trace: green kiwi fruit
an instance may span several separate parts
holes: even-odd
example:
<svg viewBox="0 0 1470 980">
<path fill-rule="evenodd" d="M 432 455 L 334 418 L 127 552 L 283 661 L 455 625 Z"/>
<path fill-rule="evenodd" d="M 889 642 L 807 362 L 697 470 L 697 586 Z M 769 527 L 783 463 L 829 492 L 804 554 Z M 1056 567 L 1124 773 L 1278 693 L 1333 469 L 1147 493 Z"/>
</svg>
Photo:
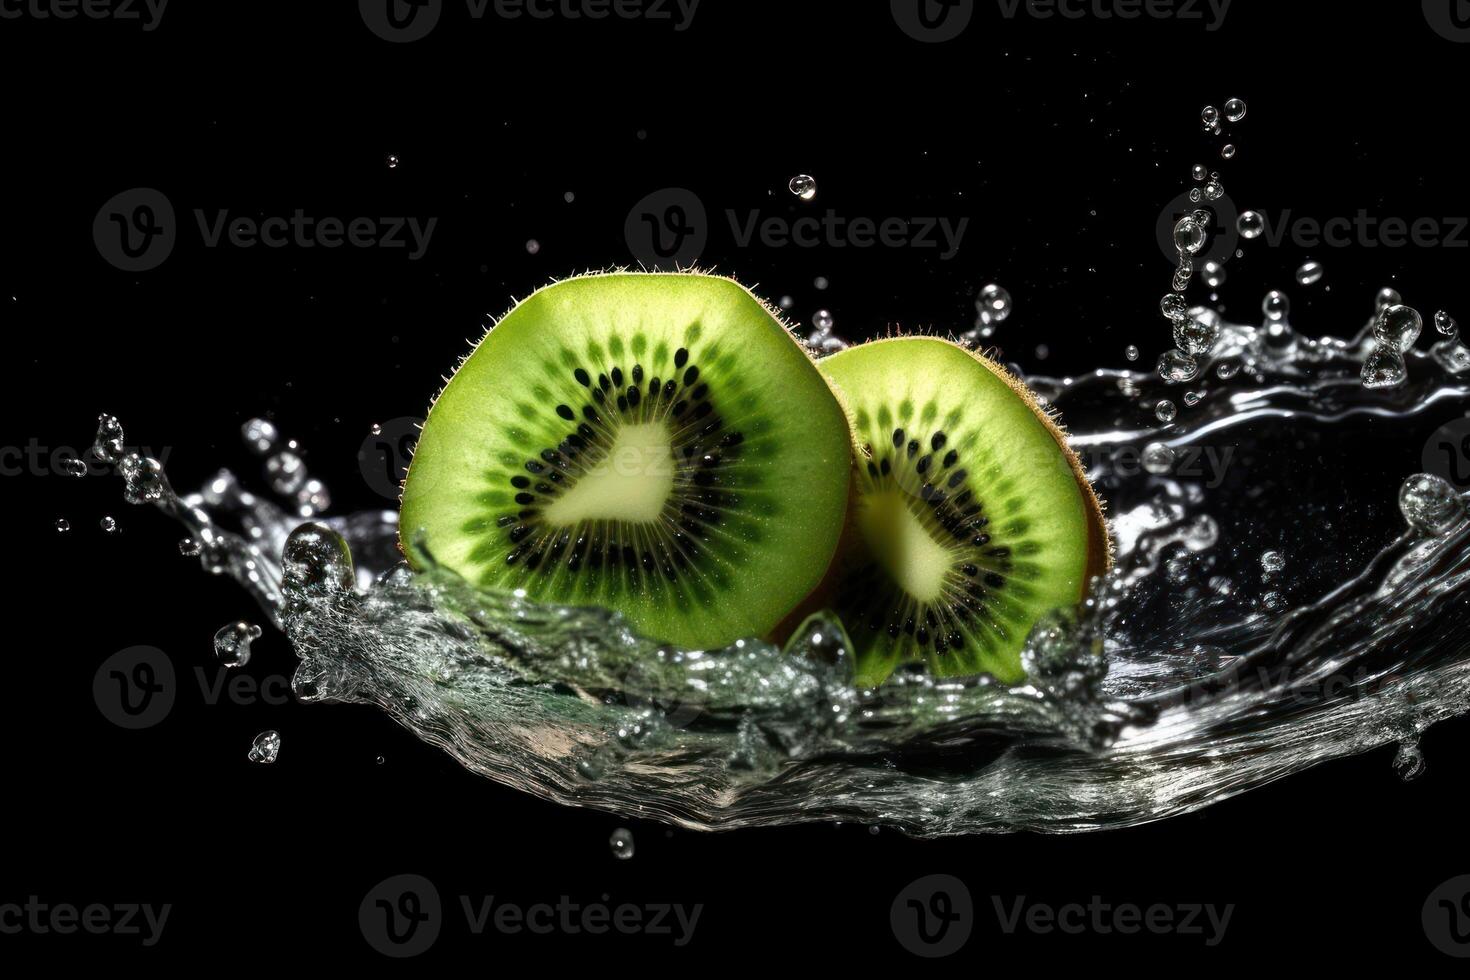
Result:
<svg viewBox="0 0 1470 980">
<path fill-rule="evenodd" d="M 833 560 L 845 521 L 851 478 L 851 444 L 846 415 L 810 358 L 767 307 L 733 280 L 695 273 L 617 273 L 581 276 L 544 287 L 521 302 L 493 327 L 460 365 L 431 407 L 404 483 L 400 522 L 404 544 L 420 541 L 436 562 L 487 588 L 521 591 L 539 602 L 606 607 L 621 612 L 644 636 L 690 648 L 717 648 L 743 637 L 773 635 L 823 580 Z"/>
<path fill-rule="evenodd" d="M 1077 604 L 1092 577 L 1106 570 L 1111 549 L 1100 505 L 1064 435 L 1026 387 L 999 366 L 949 341 L 928 337 L 900 337 L 871 342 L 828 357 L 819 364 L 851 415 L 856 465 L 853 529 L 837 577 L 836 602 L 856 649 L 857 683 L 877 686 L 902 662 L 925 661 L 933 675 L 949 677 L 988 673 L 1009 684 L 1024 677 L 1019 654 L 1030 628 L 1048 611 Z"/>
</svg>

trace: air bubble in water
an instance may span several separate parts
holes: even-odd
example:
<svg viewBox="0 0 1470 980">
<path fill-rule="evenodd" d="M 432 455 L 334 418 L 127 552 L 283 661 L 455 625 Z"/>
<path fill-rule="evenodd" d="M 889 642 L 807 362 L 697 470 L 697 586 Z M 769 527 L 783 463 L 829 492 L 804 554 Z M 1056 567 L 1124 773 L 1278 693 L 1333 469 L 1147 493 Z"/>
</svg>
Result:
<svg viewBox="0 0 1470 980">
<path fill-rule="evenodd" d="M 1008 291 L 1002 287 L 992 283 L 983 287 L 976 302 L 982 324 L 1000 323 L 1007 319 L 1012 310 L 1012 298 Z"/>
<path fill-rule="evenodd" d="M 1412 348 L 1422 332 L 1423 321 L 1421 315 L 1412 308 L 1400 304 L 1388 307 L 1380 312 L 1374 322 L 1373 332 L 1380 345 L 1390 346 L 1399 351 L 1406 351 Z"/>
<path fill-rule="evenodd" d="M 1171 350 L 1161 355 L 1157 368 L 1160 377 L 1170 383 L 1179 383 L 1191 380 L 1198 374 L 1198 362 L 1191 356 L 1178 350 Z"/>
<path fill-rule="evenodd" d="M 619 860 L 627 860 L 633 858 L 635 851 L 635 844 L 632 832 L 625 828 L 618 828 L 609 837 L 609 847 L 614 857 Z"/>
<path fill-rule="evenodd" d="M 228 668 L 244 667 L 248 663 L 252 654 L 251 643 L 262 636 L 262 627 L 241 621 L 221 627 L 215 634 L 213 644 L 216 657 L 222 665 Z"/>
<path fill-rule="evenodd" d="M 1221 286 L 1226 280 L 1226 271 L 1220 263 L 1212 260 L 1205 263 L 1203 270 L 1203 280 L 1208 287 L 1215 289 Z"/>
<path fill-rule="evenodd" d="M 1263 315 L 1270 321 L 1283 321 L 1290 311 L 1290 303 L 1288 297 L 1280 291 L 1273 290 L 1263 299 L 1262 306 Z"/>
<path fill-rule="evenodd" d="M 1284 556 L 1280 552 L 1273 550 L 1269 550 L 1260 555 L 1260 563 L 1265 573 L 1272 574 L 1282 571 L 1286 564 Z"/>
<path fill-rule="evenodd" d="M 1142 455 L 1142 466 L 1146 472 L 1156 475 L 1164 475 L 1169 473 L 1175 460 L 1174 454 L 1171 448 L 1165 444 L 1156 442 L 1146 445 Z"/>
<path fill-rule="evenodd" d="M 283 451 L 268 458 L 265 467 L 265 473 L 268 481 L 275 492 L 284 496 L 292 496 L 302 488 L 307 476 L 303 462 L 294 452 Z"/>
<path fill-rule="evenodd" d="M 1373 350 L 1365 360 L 1361 370 L 1361 378 L 1365 387 L 1372 389 L 1382 389 L 1395 387 L 1403 383 L 1407 378 L 1407 367 L 1403 354 L 1391 346 L 1380 345 Z"/>
<path fill-rule="evenodd" d="M 1155 414 L 1159 421 L 1167 424 L 1173 422 L 1177 416 L 1177 406 L 1171 401 L 1166 399 L 1158 402 L 1155 408 Z"/>
<path fill-rule="evenodd" d="M 1140 351 L 1138 347 L 1134 345 L 1130 345 L 1124 350 L 1125 357 L 1129 362 L 1137 361 L 1140 356 Z"/>
<path fill-rule="evenodd" d="M 1240 213 L 1237 219 L 1237 231 L 1242 237 L 1250 241 L 1257 238 L 1265 231 L 1265 222 L 1261 215 L 1257 212 L 1250 210 Z"/>
<path fill-rule="evenodd" d="M 110 516 L 104 516 L 99 523 L 101 530 L 105 533 L 111 534 L 116 532 L 118 528 L 118 524 L 114 518 Z"/>
<path fill-rule="evenodd" d="M 55 522 L 54 526 L 57 533 L 65 533 L 71 530 L 70 522 L 63 518 L 59 518 Z"/>
<path fill-rule="evenodd" d="M 1324 268 L 1320 263 L 1313 261 L 1308 261 L 1297 270 L 1296 277 L 1298 284 L 1305 286 L 1314 285 L 1322 279 L 1324 274 Z"/>
<path fill-rule="evenodd" d="M 1402 486 L 1399 498 L 1399 504 L 1402 515 L 1410 527 L 1435 535 L 1446 533 L 1465 513 L 1465 504 L 1451 484 L 1439 476 L 1421 473 L 1409 477 Z"/>
<path fill-rule="evenodd" d="M 1244 119 L 1247 113 L 1247 106 L 1245 102 L 1237 98 L 1232 98 L 1225 103 L 1224 108 L 1224 114 L 1226 119 L 1231 122 L 1238 122 Z"/>
<path fill-rule="evenodd" d="M 1439 311 L 1435 313 L 1434 318 L 1436 329 L 1441 335 L 1452 339 L 1458 337 L 1458 328 L 1457 323 L 1446 311 Z"/>
<path fill-rule="evenodd" d="M 788 186 L 791 193 L 804 201 L 809 201 L 813 199 L 817 191 L 817 185 L 815 180 L 812 176 L 805 174 L 800 174 L 790 179 Z"/>
<path fill-rule="evenodd" d="M 268 420 L 261 418 L 253 418 L 243 424 L 241 430 L 243 439 L 249 449 L 258 455 L 264 456 L 270 453 L 279 440 L 279 433 L 275 425 Z"/>
<path fill-rule="evenodd" d="M 274 730 L 266 730 L 255 737 L 247 756 L 249 761 L 262 764 L 272 764 L 278 759 L 281 743 L 281 738 L 278 732 Z"/>
</svg>

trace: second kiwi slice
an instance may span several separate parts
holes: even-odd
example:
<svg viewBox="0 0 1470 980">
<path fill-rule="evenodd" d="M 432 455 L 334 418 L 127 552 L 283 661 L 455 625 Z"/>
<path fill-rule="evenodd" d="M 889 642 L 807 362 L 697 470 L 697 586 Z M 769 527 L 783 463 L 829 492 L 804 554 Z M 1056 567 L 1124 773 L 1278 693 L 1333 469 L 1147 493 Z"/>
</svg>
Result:
<svg viewBox="0 0 1470 980">
<path fill-rule="evenodd" d="M 823 360 L 820 366 L 851 411 L 857 468 L 854 540 L 837 586 L 836 601 L 857 650 L 857 681 L 864 686 L 880 684 L 901 662 L 921 660 L 940 677 L 988 673 L 1007 683 L 1024 677 L 1019 654 L 1030 628 L 1048 611 L 1077 604 L 1091 577 L 1106 570 L 1110 548 L 1100 505 L 1061 431 L 1026 388 L 999 366 L 945 339 L 905 336 L 858 346 Z"/>
<path fill-rule="evenodd" d="M 746 636 L 768 635 L 822 582 L 836 551 L 850 494 L 850 435 L 843 411 L 807 354 L 763 304 L 733 280 L 697 274 L 616 273 L 573 278 L 536 291 L 501 320 L 466 358 L 430 409 L 404 485 L 401 518 L 404 539 L 421 540 L 437 561 L 484 587 L 522 591 L 536 601 L 614 608 L 647 636 L 691 648 L 716 648 Z"/>
</svg>

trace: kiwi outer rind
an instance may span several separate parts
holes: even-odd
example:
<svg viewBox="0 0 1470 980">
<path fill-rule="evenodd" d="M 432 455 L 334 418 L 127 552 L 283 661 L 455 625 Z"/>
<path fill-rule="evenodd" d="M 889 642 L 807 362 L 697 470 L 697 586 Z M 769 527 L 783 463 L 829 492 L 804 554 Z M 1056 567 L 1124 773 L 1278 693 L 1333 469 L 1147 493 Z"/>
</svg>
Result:
<svg viewBox="0 0 1470 980">
<path fill-rule="evenodd" d="M 498 326 L 541 293 L 579 280 L 602 279 L 624 276 L 644 278 L 683 277 L 717 280 L 740 290 L 745 300 L 755 302 L 811 368 L 814 379 L 820 379 L 823 394 L 831 398 L 836 417 L 840 417 L 845 444 L 841 447 L 841 461 L 849 462 L 851 438 L 847 413 L 833 395 L 826 379 L 816 367 L 810 351 L 795 338 L 780 312 L 733 278 L 706 274 L 696 270 L 652 273 L 631 270 L 618 269 L 605 272 L 596 272 L 553 282 L 515 303 L 511 310 L 498 320 L 459 362 L 454 373 L 435 396 L 430 409 L 431 413 L 460 374 L 461 370 Z M 836 561 L 841 534 L 839 529 L 826 556 L 822 570 L 804 596 L 769 629 L 754 629 L 713 642 L 695 643 L 684 640 L 682 645 L 713 647 L 756 632 L 776 642 L 784 642 L 804 618 L 825 604 L 812 599 L 818 595 L 825 595 L 833 578 L 831 573 Z M 418 530 L 405 521 L 400 529 L 400 548 L 415 566 L 421 564 L 417 547 L 410 547 L 406 539 Z M 402 488 L 407 488 L 412 482 L 421 457 L 416 454 L 409 467 Z M 843 497 L 848 503 L 852 500 L 851 470 L 848 466 Z M 842 524 L 845 528 L 847 508 L 843 507 Z M 654 637 L 681 642 L 679 637 Z M 405 499 L 405 494 L 400 490 L 400 505 Z M 430 540 L 429 551 L 435 550 Z M 832 472 L 829 465 L 823 472 Z"/>
<path fill-rule="evenodd" d="M 1003 382 L 1030 411 L 1052 438 L 1071 471 L 1082 501 L 1087 533 L 1087 552 L 1076 598 L 1079 602 L 1086 597 L 1092 581 L 1110 570 L 1113 562 L 1113 544 L 1105 514 L 1105 507 L 1088 478 L 1080 458 L 1067 442 L 1067 436 L 1056 409 L 1042 406 L 1036 396 L 1026 384 L 1003 366 L 980 352 L 947 338 L 924 334 L 906 334 L 895 330 L 889 336 L 869 341 L 859 346 L 865 348 L 913 339 L 921 339 L 942 343 L 967 355 Z M 853 525 L 850 512 L 849 525 L 844 535 L 838 559 L 829 575 L 834 587 L 855 555 L 861 553 L 864 547 Z M 856 418 L 848 397 L 837 382 L 824 371 L 835 395 L 848 413 L 850 429 L 856 434 L 858 430 Z M 854 472 L 866 462 L 854 439 Z M 854 478 L 852 494 L 854 509 L 858 495 L 857 482 Z"/>
</svg>

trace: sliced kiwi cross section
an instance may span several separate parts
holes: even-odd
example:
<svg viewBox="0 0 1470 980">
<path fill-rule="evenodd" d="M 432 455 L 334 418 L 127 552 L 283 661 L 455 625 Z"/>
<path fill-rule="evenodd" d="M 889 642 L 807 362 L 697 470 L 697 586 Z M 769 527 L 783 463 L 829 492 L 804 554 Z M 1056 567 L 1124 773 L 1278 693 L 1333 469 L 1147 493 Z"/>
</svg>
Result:
<svg viewBox="0 0 1470 980">
<path fill-rule="evenodd" d="M 850 437 L 843 411 L 809 357 L 760 301 L 730 279 L 694 274 L 616 273 L 575 278 L 538 290 L 503 318 L 463 362 L 430 409 L 404 485 L 401 519 L 406 544 L 419 536 L 433 559 L 483 587 L 521 591 L 537 601 L 610 607 L 649 637 L 693 648 L 710 648 L 773 631 L 822 581 L 836 551 L 849 495 Z"/>
<path fill-rule="evenodd" d="M 1100 506 L 1061 432 L 1021 383 L 991 362 L 947 341 L 922 336 L 875 341 L 832 356 L 820 364 L 851 412 L 857 475 L 853 541 L 839 577 L 835 600 L 857 650 L 857 680 L 862 685 L 880 684 L 900 663 L 923 660 L 938 677 L 988 673 L 1008 683 L 1024 677 L 1019 654 L 1030 628 L 1045 612 L 1078 603 L 1090 578 L 1106 569 L 1108 544 Z"/>
</svg>

